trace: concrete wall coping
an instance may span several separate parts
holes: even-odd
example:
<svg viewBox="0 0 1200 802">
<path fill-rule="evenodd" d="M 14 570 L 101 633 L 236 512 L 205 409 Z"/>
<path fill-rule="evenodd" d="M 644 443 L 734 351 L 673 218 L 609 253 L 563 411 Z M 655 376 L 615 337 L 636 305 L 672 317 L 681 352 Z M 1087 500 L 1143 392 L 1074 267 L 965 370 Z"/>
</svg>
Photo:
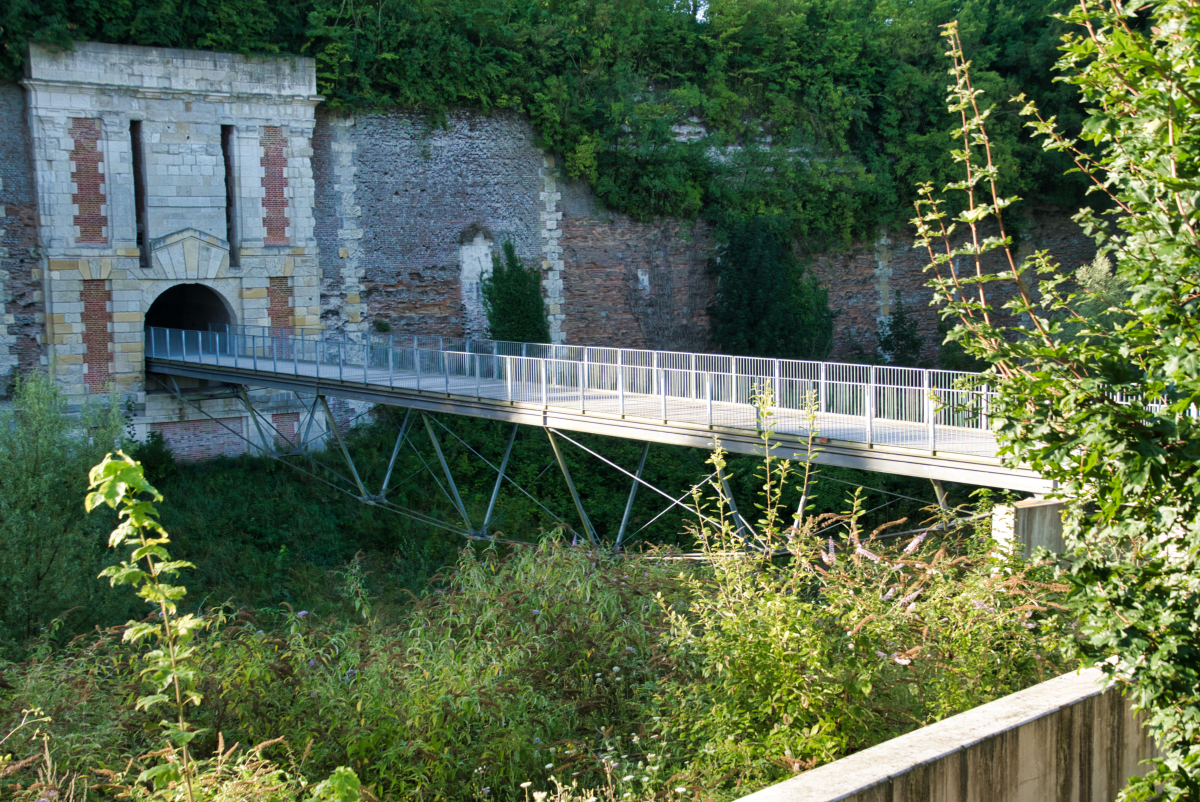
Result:
<svg viewBox="0 0 1200 802">
<path fill-rule="evenodd" d="M 837 802 L 991 738 L 1104 692 L 1103 673 L 1094 667 L 1063 675 L 867 749 L 744 797 L 739 802 Z"/>
<path fill-rule="evenodd" d="M 129 90 L 166 94 L 173 93 L 288 96 L 317 100 L 314 59 L 292 55 L 246 56 L 230 53 L 77 41 L 71 50 L 59 50 L 30 42 L 25 70 L 26 81 L 35 84 L 119 87 Z"/>
</svg>

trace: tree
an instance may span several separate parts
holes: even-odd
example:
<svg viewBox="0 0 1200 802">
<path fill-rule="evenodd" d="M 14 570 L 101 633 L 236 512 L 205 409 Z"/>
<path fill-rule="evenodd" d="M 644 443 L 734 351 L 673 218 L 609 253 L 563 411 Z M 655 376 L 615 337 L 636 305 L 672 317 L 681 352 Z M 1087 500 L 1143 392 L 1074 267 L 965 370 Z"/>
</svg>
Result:
<svg viewBox="0 0 1200 802">
<path fill-rule="evenodd" d="M 543 343 L 551 342 L 545 305 L 541 289 L 541 275 L 537 270 L 526 267 L 516 253 L 512 243 L 507 241 L 502 244 L 503 260 L 499 254 L 493 254 L 493 268 L 491 274 L 483 279 L 481 290 L 492 339 L 505 341 Z"/>
<path fill-rule="evenodd" d="M 732 225 L 728 241 L 714 265 L 718 277 L 717 299 L 712 311 L 713 336 L 724 351 L 741 355 L 810 360 L 820 360 L 827 355 L 832 343 L 834 313 L 829 310 L 826 290 L 805 270 L 793 251 L 790 238 L 782 221 L 759 215 L 741 223 Z"/>
<path fill-rule="evenodd" d="M 1136 7 L 1109 0 L 1100 4 L 1082 3 L 1064 18 L 1078 27 L 1066 40 L 1058 67 L 1085 98 L 1087 116 L 1076 140 L 1030 103 L 1023 108 L 1046 148 L 1069 155 L 1110 213 L 1084 208 L 1077 218 L 1115 260 L 1115 281 L 1130 293 L 1077 290 L 1044 252 L 1020 263 L 1005 229 L 1004 210 L 1014 201 L 996 191 L 997 172 L 988 130 L 991 109 L 982 108 L 956 28 L 946 29 L 956 81 L 950 95 L 950 109 L 961 115 L 959 160 L 966 178 L 948 188 L 966 193 L 966 209 L 950 224 L 941 198 L 924 185 L 916 222 L 936 277 L 930 284 L 958 323 L 950 334 L 972 354 L 989 361 L 999 395 L 993 407 L 1002 455 L 1009 464 L 1025 464 L 1059 485 L 1056 495 L 1066 499 L 1065 535 L 1070 548 L 1070 603 L 1080 622 L 1078 648 L 1086 661 L 1100 665 L 1144 712 L 1162 753 L 1149 776 L 1131 783 L 1130 798 L 1193 799 L 1200 791 L 1200 422 L 1200 207 L 1200 69 L 1200 18 L 1193 3 L 1154 0 Z M 956 248 L 950 242 L 955 225 L 966 230 L 966 245 Z M 999 234 L 984 238 L 980 226 L 986 219 Z M 1002 306 L 991 301 L 1012 294 Z"/>
</svg>

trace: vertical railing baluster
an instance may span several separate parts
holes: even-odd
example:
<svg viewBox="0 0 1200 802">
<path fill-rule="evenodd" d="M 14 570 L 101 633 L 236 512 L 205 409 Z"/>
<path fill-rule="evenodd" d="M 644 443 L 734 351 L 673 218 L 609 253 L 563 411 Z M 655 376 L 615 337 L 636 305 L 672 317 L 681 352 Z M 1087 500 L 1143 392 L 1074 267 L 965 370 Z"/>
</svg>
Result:
<svg viewBox="0 0 1200 802">
<path fill-rule="evenodd" d="M 387 359 L 388 381 L 389 388 L 393 387 L 394 377 L 394 363 L 393 350 L 394 344 L 393 335 L 389 334 L 388 343 Z"/>
<path fill-rule="evenodd" d="M 548 373 L 547 368 L 547 360 L 542 357 L 539 361 L 541 372 L 541 385 L 542 403 L 543 407 L 548 406 L 548 396 L 547 377 Z"/>
<path fill-rule="evenodd" d="M 868 367 L 868 381 L 867 385 L 864 389 L 866 396 L 864 400 L 865 414 L 865 424 L 866 444 L 869 445 L 873 444 L 873 423 L 875 400 L 875 366 Z"/>
<path fill-rule="evenodd" d="M 251 335 L 252 366 L 254 371 L 257 372 L 258 368 L 258 362 L 257 358 L 258 354 L 257 337 L 256 335 Z M 186 335 L 185 333 L 184 344 L 185 356 L 186 358 Z"/>
<path fill-rule="evenodd" d="M 935 406 L 933 401 L 931 376 L 929 370 L 922 370 L 922 385 L 925 409 L 924 407 L 924 413 L 926 417 L 927 429 L 928 449 L 931 453 L 935 451 Z"/>
<path fill-rule="evenodd" d="M 620 416 L 623 418 L 625 414 L 624 375 L 623 354 L 623 350 L 618 350 L 617 379 L 617 385 L 619 412 Z"/>
<path fill-rule="evenodd" d="M 705 388 L 707 412 L 708 425 L 711 430 L 713 424 L 713 404 L 712 381 L 712 372 L 705 372 Z"/>
<path fill-rule="evenodd" d="M 343 381 L 344 354 L 343 353 L 343 341 L 338 341 L 338 377 L 339 381 Z"/>
<path fill-rule="evenodd" d="M 512 377 L 513 357 L 508 356 L 498 357 L 500 369 L 504 371 L 506 391 L 506 397 L 510 404 L 513 400 Z"/>
<path fill-rule="evenodd" d="M 661 415 L 664 422 L 667 420 L 667 397 L 666 378 L 667 380 L 666 368 L 662 369 L 662 374 L 660 382 L 661 396 Z"/>
</svg>

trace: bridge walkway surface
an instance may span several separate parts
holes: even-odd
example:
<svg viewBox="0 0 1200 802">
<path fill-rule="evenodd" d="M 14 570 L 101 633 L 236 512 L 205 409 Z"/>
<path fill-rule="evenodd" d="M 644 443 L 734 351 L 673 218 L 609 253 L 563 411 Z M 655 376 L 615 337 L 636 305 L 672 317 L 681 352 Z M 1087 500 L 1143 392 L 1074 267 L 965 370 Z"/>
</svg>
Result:
<svg viewBox="0 0 1200 802">
<path fill-rule="evenodd" d="M 660 443 L 710 448 L 716 440 L 730 452 L 751 453 L 761 449 L 762 416 L 753 399 L 769 393 L 777 456 L 805 459 L 810 425 L 815 430 L 817 463 L 1039 493 L 1052 488 L 1033 471 L 1002 466 L 986 412 L 992 395 L 985 375 L 931 370 L 594 347 L 518 343 L 423 336 L 315 332 L 231 326 L 224 331 L 147 330 L 146 372 L 285 390 Z"/>
</svg>

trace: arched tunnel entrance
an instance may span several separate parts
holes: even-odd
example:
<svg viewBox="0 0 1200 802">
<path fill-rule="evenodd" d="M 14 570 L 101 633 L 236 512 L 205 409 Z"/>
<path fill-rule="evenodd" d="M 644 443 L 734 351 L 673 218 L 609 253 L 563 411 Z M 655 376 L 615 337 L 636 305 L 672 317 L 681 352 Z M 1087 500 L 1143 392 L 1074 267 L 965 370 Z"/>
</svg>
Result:
<svg viewBox="0 0 1200 802">
<path fill-rule="evenodd" d="M 221 295 L 207 286 L 196 284 L 179 284 L 168 289 L 158 296 L 145 315 L 145 328 L 166 328 L 199 331 L 224 331 L 226 326 L 235 322 L 229 308 Z"/>
</svg>

